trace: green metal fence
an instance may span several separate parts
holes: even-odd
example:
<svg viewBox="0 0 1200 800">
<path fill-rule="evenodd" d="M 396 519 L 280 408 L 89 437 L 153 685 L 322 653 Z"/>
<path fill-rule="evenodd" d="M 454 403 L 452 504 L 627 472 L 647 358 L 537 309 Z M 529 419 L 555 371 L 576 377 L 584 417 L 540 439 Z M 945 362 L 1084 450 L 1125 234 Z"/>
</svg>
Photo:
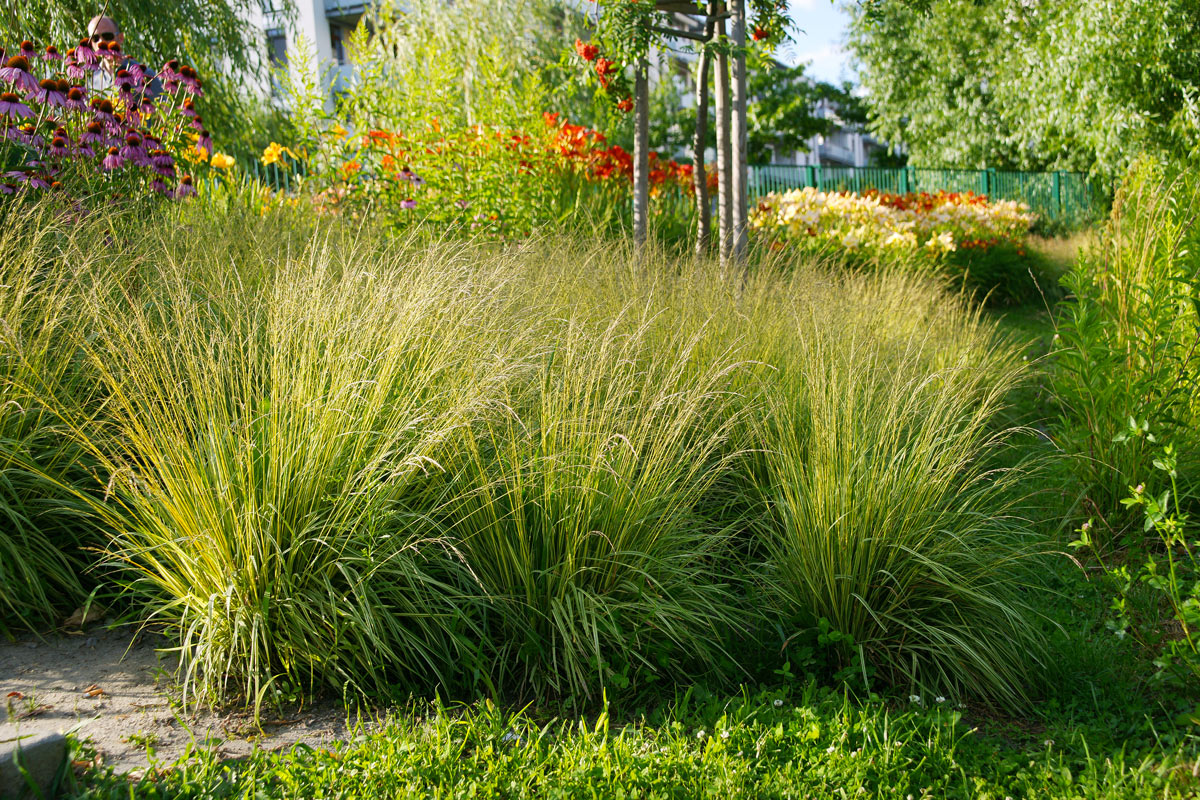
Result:
<svg viewBox="0 0 1200 800">
<path fill-rule="evenodd" d="M 1090 218 L 1098 209 L 1100 201 L 1096 188 L 1081 172 L 1026 172 L 991 170 L 904 168 L 866 168 L 815 166 L 768 165 L 750 167 L 748 187 L 751 199 L 770 193 L 811 186 L 823 191 L 848 191 L 859 192 L 870 189 L 896 193 L 945 191 L 984 194 L 992 198 L 1024 202 L 1036 213 L 1057 220 L 1070 221 Z"/>
</svg>

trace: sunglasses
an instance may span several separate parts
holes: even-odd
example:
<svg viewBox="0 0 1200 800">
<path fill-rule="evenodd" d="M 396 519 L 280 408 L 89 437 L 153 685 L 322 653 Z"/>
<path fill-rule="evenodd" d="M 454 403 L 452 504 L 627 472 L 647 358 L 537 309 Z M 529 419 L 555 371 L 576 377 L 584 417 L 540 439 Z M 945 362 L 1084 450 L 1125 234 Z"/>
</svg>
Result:
<svg viewBox="0 0 1200 800">
<path fill-rule="evenodd" d="M 98 42 L 102 40 L 108 42 L 115 41 L 116 35 L 112 32 L 95 33 L 91 38 L 91 42 Z"/>
</svg>

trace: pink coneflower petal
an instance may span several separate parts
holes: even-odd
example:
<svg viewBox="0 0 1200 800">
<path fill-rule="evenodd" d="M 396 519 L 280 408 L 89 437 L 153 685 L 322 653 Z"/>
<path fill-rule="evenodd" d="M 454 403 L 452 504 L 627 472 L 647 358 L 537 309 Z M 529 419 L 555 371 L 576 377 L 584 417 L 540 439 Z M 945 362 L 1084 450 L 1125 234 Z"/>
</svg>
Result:
<svg viewBox="0 0 1200 800">
<path fill-rule="evenodd" d="M 51 141 L 50 146 L 48 150 L 48 154 L 53 157 L 64 157 L 70 154 L 67 147 L 68 141 L 66 138 L 56 135 Z"/>
<path fill-rule="evenodd" d="M 10 84 L 19 91 L 31 92 L 37 90 L 39 82 L 29 73 L 29 60 L 22 56 L 14 56 L 8 60 L 0 70 L 0 80 Z"/>
<path fill-rule="evenodd" d="M 42 56 L 46 61 L 62 61 L 62 55 L 54 45 L 48 45 Z"/>
<path fill-rule="evenodd" d="M 105 143 L 104 129 L 103 124 L 99 122 L 94 121 L 87 124 L 85 131 L 79 138 L 81 144 Z"/>
<path fill-rule="evenodd" d="M 176 191 L 176 198 L 184 198 L 196 195 L 196 191 L 192 179 L 190 175 L 185 175 L 180 178 L 180 183 Z"/>
<path fill-rule="evenodd" d="M 106 156 L 102 161 L 101 166 L 103 170 L 109 171 L 117 169 L 122 165 L 124 160 L 120 155 L 118 148 L 114 147 L 110 147 Z"/>
<path fill-rule="evenodd" d="M 37 102 L 52 107 L 63 107 L 66 102 L 66 97 L 64 93 L 59 91 L 58 86 L 56 81 L 47 79 L 39 82 L 38 88 L 33 94 L 33 99 Z"/>
<path fill-rule="evenodd" d="M 29 118 L 34 116 L 32 110 L 26 105 L 20 101 L 20 97 L 16 93 L 8 92 L 0 93 L 0 116 L 15 118 Z"/>
<path fill-rule="evenodd" d="M 17 185 L 10 183 L 4 183 L 0 185 L 0 194 L 11 195 L 15 193 L 17 189 Z"/>
<path fill-rule="evenodd" d="M 199 137 L 196 144 L 197 148 L 202 149 L 209 153 L 213 153 L 213 142 L 211 136 L 207 130 L 201 129 Z"/>
<path fill-rule="evenodd" d="M 86 112 L 88 107 L 86 101 L 86 93 L 82 87 L 74 86 L 68 90 L 64 104 L 64 108 L 74 111 L 81 112 Z"/>
<path fill-rule="evenodd" d="M 71 51 L 71 56 L 80 66 L 95 66 L 98 61 L 98 56 L 88 39 L 83 39 L 79 41 L 78 46 Z"/>
<path fill-rule="evenodd" d="M 160 178 L 155 178 L 151 184 L 151 189 L 166 196 L 170 196 L 172 194 L 171 190 L 165 182 Z"/>
</svg>

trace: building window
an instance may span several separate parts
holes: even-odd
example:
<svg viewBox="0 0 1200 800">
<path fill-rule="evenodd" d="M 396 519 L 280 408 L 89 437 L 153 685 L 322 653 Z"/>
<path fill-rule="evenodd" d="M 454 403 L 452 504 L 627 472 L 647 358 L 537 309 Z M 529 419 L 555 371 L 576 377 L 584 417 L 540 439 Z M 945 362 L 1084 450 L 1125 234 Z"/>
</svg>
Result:
<svg viewBox="0 0 1200 800">
<path fill-rule="evenodd" d="M 330 25 L 331 47 L 334 60 L 339 65 L 345 65 L 347 62 L 345 48 L 345 41 L 347 30 L 340 26 Z"/>
<path fill-rule="evenodd" d="M 267 39 L 268 59 L 270 66 L 274 68 L 283 67 L 287 62 L 287 40 L 286 35 L 282 29 L 272 29 L 267 32 Z"/>
</svg>

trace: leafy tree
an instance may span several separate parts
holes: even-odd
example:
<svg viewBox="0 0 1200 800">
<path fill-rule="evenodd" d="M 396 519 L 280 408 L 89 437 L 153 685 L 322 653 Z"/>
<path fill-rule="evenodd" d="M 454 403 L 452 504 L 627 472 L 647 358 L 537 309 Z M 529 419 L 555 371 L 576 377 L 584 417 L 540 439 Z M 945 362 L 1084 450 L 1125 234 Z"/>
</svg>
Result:
<svg viewBox="0 0 1200 800">
<path fill-rule="evenodd" d="M 834 121 L 816 116 L 814 112 L 819 101 L 830 100 L 836 104 L 842 122 L 852 126 L 865 126 L 868 117 L 862 101 L 852 95 L 850 83 L 840 86 L 807 78 L 805 65 L 787 66 L 758 51 L 749 50 L 747 65 L 748 69 L 747 136 L 750 163 L 767 163 L 773 152 L 806 151 L 811 136 L 831 133 L 835 127 Z M 694 106 L 682 107 L 679 101 L 681 86 L 673 80 L 660 78 L 651 94 L 650 135 L 651 147 L 671 153 L 691 152 L 695 118 Z M 715 147 L 715 108 L 709 106 L 708 146 Z M 627 122 L 616 129 L 619 143 L 632 138 L 631 127 Z"/>
<path fill-rule="evenodd" d="M 905 143 L 915 163 L 936 166 L 1082 170 L 1109 180 L 1122 173 L 1135 154 L 1147 150 L 1178 156 L 1197 149 L 1200 85 L 1200 6 L 1195 0 L 1144 0 L 1138 3 L 1114 3 L 1109 0 L 930 0 L 918 3 L 898 0 L 875 0 L 854 6 L 850 42 L 870 104 L 872 130 L 886 140 Z"/>
</svg>

